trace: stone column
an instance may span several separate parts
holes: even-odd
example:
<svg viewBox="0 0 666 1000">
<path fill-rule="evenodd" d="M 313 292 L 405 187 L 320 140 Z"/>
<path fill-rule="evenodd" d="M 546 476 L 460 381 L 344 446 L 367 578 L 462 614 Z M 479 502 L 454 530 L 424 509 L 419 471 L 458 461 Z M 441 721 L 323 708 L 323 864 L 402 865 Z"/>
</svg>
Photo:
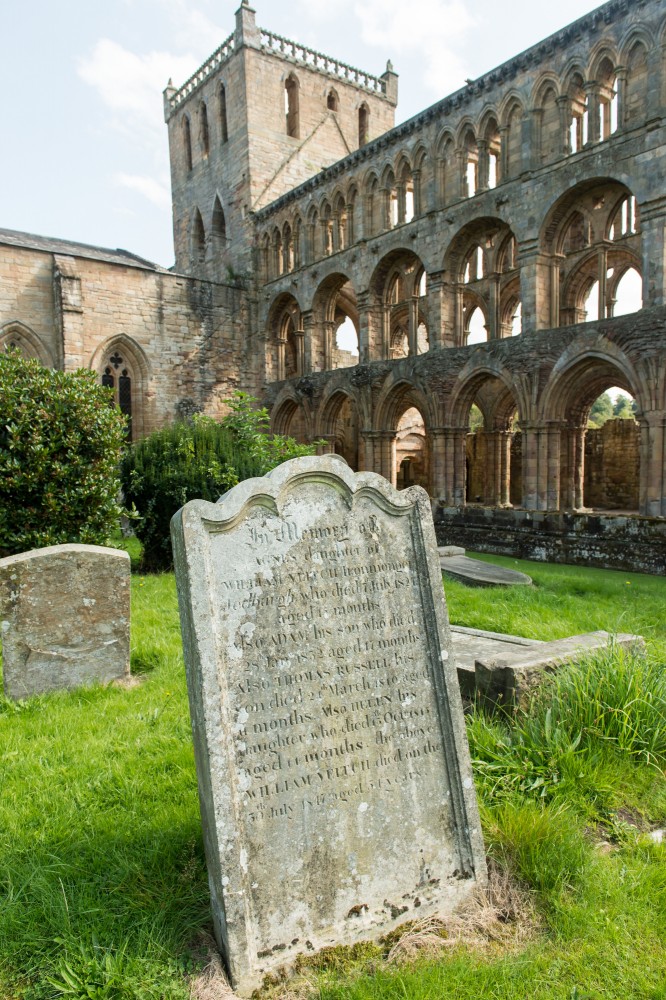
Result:
<svg viewBox="0 0 666 1000">
<path fill-rule="evenodd" d="M 506 179 L 509 174 L 509 157 L 508 142 L 510 130 L 508 126 L 504 125 L 499 127 L 500 143 L 499 172 L 498 183 Z"/>
<path fill-rule="evenodd" d="M 315 331 L 314 314 L 310 309 L 301 314 L 301 323 L 304 335 L 303 340 L 304 365 L 303 370 L 305 374 L 316 371 L 322 370 L 321 366 L 323 359 L 319 355 L 318 346 L 315 341 Z"/>
<path fill-rule="evenodd" d="M 666 516 L 666 414 L 662 411 L 651 411 L 643 414 L 640 420 L 641 427 L 639 512 L 644 516 L 655 517 Z"/>
<path fill-rule="evenodd" d="M 627 68 L 619 65 L 616 69 L 616 86 L 618 97 L 618 132 L 623 130 L 625 125 L 626 109 L 627 79 Z"/>
<path fill-rule="evenodd" d="M 562 147 L 562 153 L 566 156 L 571 154 L 572 150 L 571 144 L 570 127 L 572 115 L 571 102 L 567 95 L 562 95 L 557 100 L 560 118 L 560 129 L 563 140 Z"/>
<path fill-rule="evenodd" d="M 497 272 L 490 276 L 491 280 L 489 284 L 489 300 L 488 323 L 488 340 L 491 341 L 501 338 L 500 305 L 500 283 L 501 277 Z"/>
<path fill-rule="evenodd" d="M 498 477 L 498 489 L 496 501 L 498 506 L 508 508 L 512 506 L 510 499 L 510 486 L 511 452 L 512 434 L 510 430 L 497 431 L 498 443 L 497 445 L 499 474 Z"/>
<path fill-rule="evenodd" d="M 455 506 L 464 506 L 466 502 L 466 445 L 469 428 L 465 427 L 454 427 L 449 429 L 449 438 L 448 444 L 450 459 L 447 454 L 447 466 L 450 460 L 451 471 L 450 488 L 451 503 Z"/>
<path fill-rule="evenodd" d="M 587 101 L 588 127 L 588 134 L 586 146 L 594 145 L 599 142 L 599 138 L 601 130 L 600 121 L 600 109 L 597 91 L 597 85 L 596 81 L 588 81 L 585 85 L 585 89 Z"/>
<path fill-rule="evenodd" d="M 539 458 L 538 451 L 539 437 L 537 425 L 527 424 L 522 427 L 523 436 L 522 441 L 522 467 L 523 497 L 522 506 L 528 510 L 538 510 L 538 464 Z"/>
<path fill-rule="evenodd" d="M 398 224 L 404 224 L 406 220 L 406 189 L 404 183 L 399 183 L 396 188 L 397 194 L 397 220 Z"/>
<path fill-rule="evenodd" d="M 448 432 L 446 427 L 431 429 L 429 433 L 430 445 L 430 481 L 433 498 L 441 498 L 444 503 L 447 493 L 447 461 L 446 444 Z"/>
<path fill-rule="evenodd" d="M 538 240 L 531 240 L 519 245 L 518 252 L 518 264 L 520 268 L 520 287 L 521 291 L 523 332 L 528 333 L 551 327 L 551 259 L 540 251 Z"/>
<path fill-rule="evenodd" d="M 423 194 L 421 187 L 422 179 L 422 174 L 420 170 L 414 170 L 412 175 L 413 189 L 414 217 L 420 217 L 424 212 L 425 208 Z"/>
<path fill-rule="evenodd" d="M 489 143 L 485 140 L 481 139 L 477 140 L 478 158 L 478 191 L 484 191 L 489 189 Z"/>
<path fill-rule="evenodd" d="M 598 280 L 599 284 L 598 307 L 598 315 L 599 321 L 608 317 L 607 287 L 607 277 L 608 271 L 607 250 L 605 246 L 599 250 L 598 267 Z"/>
<path fill-rule="evenodd" d="M 437 350 L 443 347 L 445 342 L 445 327 L 446 306 L 445 295 L 448 288 L 444 281 L 444 271 L 430 272 L 427 281 L 427 308 L 429 347 L 430 351 Z"/>
<path fill-rule="evenodd" d="M 573 500 L 573 506 L 575 510 L 581 511 L 585 509 L 584 498 L 585 443 L 586 425 L 580 425 L 572 428 L 573 445 L 572 452 L 572 459 L 573 463 L 570 472 L 572 476 Z"/>
<path fill-rule="evenodd" d="M 301 320 L 301 327 L 295 331 L 296 353 L 296 359 L 297 373 L 302 376 L 306 371 L 305 364 L 305 333 L 302 324 L 302 317 Z"/>
<path fill-rule="evenodd" d="M 324 365 L 324 370 L 329 372 L 333 367 L 333 355 L 335 344 L 335 323 L 327 320 L 323 324 L 323 343 Z"/>
<path fill-rule="evenodd" d="M 418 353 L 418 325 L 419 297 L 416 295 L 410 298 L 408 306 L 409 310 L 408 319 L 408 333 L 409 355 L 415 357 Z"/>
<path fill-rule="evenodd" d="M 560 475 L 561 453 L 561 428 L 559 422 L 551 421 L 547 425 L 547 438 L 548 442 L 547 451 L 547 464 L 546 501 L 545 510 L 560 510 Z"/>
<path fill-rule="evenodd" d="M 641 214 L 641 235 L 643 282 L 643 306 L 666 306 L 666 215 L 662 206 L 655 211 L 641 205 L 639 209 Z"/>
<path fill-rule="evenodd" d="M 454 312 L 454 333 L 452 346 L 457 347 L 465 346 L 464 316 L 463 311 L 463 287 L 459 282 L 452 286 L 453 290 Z"/>
</svg>

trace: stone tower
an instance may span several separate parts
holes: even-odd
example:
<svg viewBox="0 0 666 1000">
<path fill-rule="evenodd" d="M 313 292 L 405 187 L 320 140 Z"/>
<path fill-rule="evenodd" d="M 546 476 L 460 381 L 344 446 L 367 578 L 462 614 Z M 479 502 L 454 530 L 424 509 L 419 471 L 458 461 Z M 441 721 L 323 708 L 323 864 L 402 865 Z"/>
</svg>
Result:
<svg viewBox="0 0 666 1000">
<path fill-rule="evenodd" d="M 169 132 L 176 267 L 179 272 L 227 282 L 254 270 L 252 213 L 271 203 L 365 143 L 393 127 L 397 102 L 397 76 L 390 65 L 381 77 L 375 77 L 258 27 L 254 10 L 244 0 L 236 15 L 235 31 L 178 91 L 170 82 L 164 93 L 164 110 Z"/>
</svg>

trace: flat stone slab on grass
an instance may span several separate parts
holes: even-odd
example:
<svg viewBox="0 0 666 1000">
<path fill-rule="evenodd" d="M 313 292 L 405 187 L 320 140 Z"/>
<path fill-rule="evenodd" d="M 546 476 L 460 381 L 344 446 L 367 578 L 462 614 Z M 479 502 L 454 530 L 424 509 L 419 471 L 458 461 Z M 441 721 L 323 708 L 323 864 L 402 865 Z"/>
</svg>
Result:
<svg viewBox="0 0 666 1000">
<path fill-rule="evenodd" d="M 519 650 L 505 646 L 475 661 L 475 680 L 476 688 L 481 697 L 489 703 L 513 706 L 524 706 L 546 675 L 566 663 L 575 662 L 590 654 L 607 648 L 613 644 L 621 648 L 642 650 L 646 647 L 642 637 L 629 634 L 619 634 L 612 636 L 604 630 L 554 641 L 537 643 Z"/>
<path fill-rule="evenodd" d="M 126 552 L 110 548 L 75 544 L 68 544 L 33 550 L 0 560 L 0 625 L 2 644 L 4 689 L 7 697 L 17 700 L 53 691 L 129 678 L 130 668 L 130 558 Z"/>
<path fill-rule="evenodd" d="M 440 557 L 441 569 L 445 574 L 466 584 L 479 587 L 504 586 L 532 586 L 533 580 L 526 574 L 465 556 L 456 555 Z"/>
<path fill-rule="evenodd" d="M 451 626 L 451 636 L 456 667 L 462 695 L 466 698 L 473 698 L 476 690 L 476 675 L 475 666 L 478 659 L 485 662 L 509 658 L 528 649 L 548 645 L 540 641 L 522 637 L 459 626 Z"/>
<path fill-rule="evenodd" d="M 242 482 L 216 504 L 193 500 L 174 517 L 172 531 L 204 833 L 216 935 L 236 992 L 247 997 L 275 968 L 321 948 L 381 937 L 406 921 L 451 912 L 485 881 L 485 861 L 458 683 L 455 673 L 429 497 L 419 486 L 397 493 L 385 479 L 370 473 L 353 474 L 339 459 L 310 457 L 287 462 L 264 478 Z"/>
</svg>

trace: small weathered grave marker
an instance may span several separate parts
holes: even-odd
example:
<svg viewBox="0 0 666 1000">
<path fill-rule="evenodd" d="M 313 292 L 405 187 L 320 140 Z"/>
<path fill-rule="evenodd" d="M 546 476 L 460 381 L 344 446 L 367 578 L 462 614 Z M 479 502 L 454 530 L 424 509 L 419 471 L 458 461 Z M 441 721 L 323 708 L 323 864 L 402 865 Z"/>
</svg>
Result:
<svg viewBox="0 0 666 1000">
<path fill-rule="evenodd" d="M 130 668 L 130 562 L 128 553 L 109 548 L 77 544 L 66 544 L 33 550 L 0 560 L 0 625 L 2 642 L 4 691 L 8 698 L 19 699 L 52 691 L 128 678 Z"/>
<path fill-rule="evenodd" d="M 216 504 L 191 501 L 173 518 L 172 531 L 204 833 L 216 932 L 235 990 L 249 995 L 267 973 L 301 953 L 382 935 L 406 920 L 452 911 L 485 877 L 485 862 L 457 679 L 453 664 L 436 542 L 427 493 L 417 486 L 399 494 L 381 477 L 368 473 L 354 474 L 336 457 L 298 459 L 284 464 L 266 477 L 241 483 Z"/>
</svg>

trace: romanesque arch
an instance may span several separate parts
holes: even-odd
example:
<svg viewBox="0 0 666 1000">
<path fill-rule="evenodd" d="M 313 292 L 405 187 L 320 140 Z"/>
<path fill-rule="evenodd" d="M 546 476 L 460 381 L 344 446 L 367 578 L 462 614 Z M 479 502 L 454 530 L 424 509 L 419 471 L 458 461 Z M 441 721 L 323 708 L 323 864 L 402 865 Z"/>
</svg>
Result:
<svg viewBox="0 0 666 1000">
<path fill-rule="evenodd" d="M 268 314 L 268 341 L 270 348 L 267 357 L 268 377 L 273 380 L 280 381 L 302 374 L 305 367 L 304 357 L 305 353 L 304 334 L 301 309 L 293 295 L 284 292 L 278 296 L 272 304 Z"/>
<path fill-rule="evenodd" d="M 327 370 L 348 367 L 358 364 L 359 358 L 359 314 L 356 296 L 352 283 L 345 274 L 335 273 L 326 277 L 319 286 L 313 300 L 313 323 L 312 364 L 315 370 Z"/>
<path fill-rule="evenodd" d="M 390 378 L 383 388 L 375 409 L 372 443 L 374 450 L 374 469 L 381 472 L 395 487 L 404 488 L 417 484 L 423 486 L 428 492 L 433 493 L 432 454 L 430 428 L 434 425 L 436 402 L 415 382 L 397 376 Z"/>
<path fill-rule="evenodd" d="M 379 321 L 375 331 L 374 356 L 393 359 L 425 353 L 429 348 L 429 327 L 427 307 L 427 276 L 422 261 L 413 251 L 402 248 L 398 248 L 389 252 L 377 265 L 370 281 L 370 293 Z"/>
<path fill-rule="evenodd" d="M 618 387 L 633 396 L 640 410 L 643 404 L 645 390 L 631 361 L 622 350 L 601 336 L 592 347 L 585 339 L 573 343 L 564 353 L 554 368 L 543 395 L 540 408 L 541 421 L 548 424 L 551 436 L 557 435 L 559 439 L 559 467 L 551 468 L 551 488 L 558 493 L 560 509 L 584 510 L 586 495 L 585 458 L 589 416 L 592 406 L 601 394 L 614 387 Z M 625 472 L 633 465 L 636 469 L 635 499 L 631 503 L 632 510 L 639 507 L 640 481 L 646 473 L 640 462 L 639 433 L 637 427 L 634 442 L 626 441 L 623 465 Z"/>
<path fill-rule="evenodd" d="M 542 230 L 542 248 L 552 262 L 550 270 L 552 326 L 563 326 L 613 316 L 620 284 L 628 271 L 642 273 L 642 256 L 639 215 L 634 194 L 623 183 L 607 178 L 582 182 L 559 199 L 549 212 Z"/>
<path fill-rule="evenodd" d="M 312 439 L 312 417 L 311 408 L 306 396 L 300 396 L 295 388 L 289 386 L 278 397 L 271 411 L 271 429 L 272 433 L 293 437 L 300 443 L 309 443 Z"/>
<path fill-rule="evenodd" d="M 522 502 L 522 453 L 520 435 L 516 433 L 519 419 L 525 416 L 526 406 L 521 394 L 521 387 L 516 384 L 509 371 L 497 363 L 489 364 L 485 353 L 477 352 L 460 375 L 449 402 L 447 423 L 453 428 L 452 445 L 454 452 L 451 472 L 453 480 L 452 489 L 455 495 L 466 502 L 498 507 L 520 506 Z M 472 424 L 473 409 L 480 422 L 476 428 Z"/>
<path fill-rule="evenodd" d="M 449 277 L 448 324 L 452 331 L 453 346 L 460 346 L 503 338 L 520 332 L 521 295 L 515 236 L 508 225 L 498 218 L 485 217 L 468 224 L 452 240 L 445 257 L 445 267 Z"/>
</svg>

